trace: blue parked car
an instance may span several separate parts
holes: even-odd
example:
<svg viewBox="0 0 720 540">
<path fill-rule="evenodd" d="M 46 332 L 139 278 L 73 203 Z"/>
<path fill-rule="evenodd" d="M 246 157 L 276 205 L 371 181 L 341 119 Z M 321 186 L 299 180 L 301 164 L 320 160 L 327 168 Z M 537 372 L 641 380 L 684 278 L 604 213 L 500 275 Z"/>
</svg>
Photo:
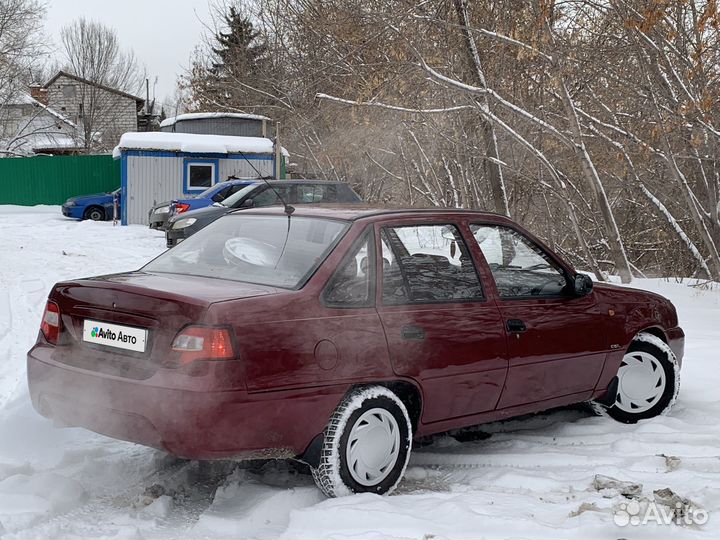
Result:
<svg viewBox="0 0 720 540">
<path fill-rule="evenodd" d="M 257 181 L 258 180 L 240 179 L 230 179 L 215 184 L 199 194 L 187 198 L 174 200 L 160 203 L 150 209 L 149 214 L 149 227 L 155 229 L 166 229 L 169 219 L 175 215 L 189 211 L 206 207 L 215 203 L 219 203 L 235 193 L 244 187 Z"/>
<path fill-rule="evenodd" d="M 118 204 L 118 218 L 120 217 L 121 199 L 120 187 L 114 191 L 69 198 L 62 206 L 62 212 L 64 216 L 81 220 L 90 219 L 94 221 L 113 220 L 113 201 L 115 196 L 117 196 Z"/>
</svg>

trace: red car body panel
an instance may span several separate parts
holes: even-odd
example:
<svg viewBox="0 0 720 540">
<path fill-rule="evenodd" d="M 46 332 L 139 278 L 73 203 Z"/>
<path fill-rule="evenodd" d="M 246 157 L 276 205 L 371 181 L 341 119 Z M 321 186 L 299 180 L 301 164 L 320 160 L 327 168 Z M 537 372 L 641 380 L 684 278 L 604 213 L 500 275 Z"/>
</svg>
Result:
<svg viewBox="0 0 720 540">
<path fill-rule="evenodd" d="M 483 412 L 494 409 L 498 401 L 507 372 L 506 346 L 503 325 L 496 307 L 493 302 L 410 306 L 391 306 L 380 311 L 394 373 L 418 382 L 422 389 L 425 406 L 422 412 L 422 422 L 426 424 L 442 420 Z M 407 326 L 424 329 L 424 339 L 403 339 L 402 328 Z M 467 338 L 477 332 L 476 328 L 483 328 L 483 332 L 474 339 Z"/>
<path fill-rule="evenodd" d="M 28 382 L 35 409 L 61 422 L 162 449 L 185 458 L 268 457 L 301 456 L 323 430 L 336 406 L 353 385 L 402 383 L 416 390 L 422 401 L 414 435 L 421 436 L 603 396 L 618 368 L 625 350 L 638 331 L 649 331 L 665 339 L 681 360 L 684 340 L 673 306 L 660 295 L 598 283 L 588 296 L 511 300 L 500 299 L 490 269 L 470 231 L 469 224 L 501 224 L 515 229 L 542 248 L 571 276 L 574 270 L 531 235 L 505 217 L 477 212 L 449 210 L 382 211 L 355 207 L 341 208 L 301 208 L 296 214 L 351 221 L 350 229 L 302 288 L 291 290 L 217 279 L 137 272 L 58 283 L 49 296 L 59 306 L 63 330 L 59 346 L 48 344 L 41 333 L 28 355 Z M 376 256 L 375 306 L 345 309 L 325 306 L 321 293 L 348 250 L 369 227 L 373 229 L 377 254 L 382 225 L 455 224 L 464 236 L 484 289 L 483 300 L 432 304 L 384 305 L 381 297 L 382 257 Z M 228 360 L 200 361 L 180 366 L 170 348 L 173 338 L 186 325 L 223 325 L 232 329 L 237 357 Z M 148 353 L 136 354 L 90 345 L 82 341 L 82 325 L 85 318 L 149 329 Z M 507 329 L 506 320 L 522 318 L 528 329 L 520 334 Z M 281 209 L 244 210 L 243 215 L 281 213 Z"/>
</svg>

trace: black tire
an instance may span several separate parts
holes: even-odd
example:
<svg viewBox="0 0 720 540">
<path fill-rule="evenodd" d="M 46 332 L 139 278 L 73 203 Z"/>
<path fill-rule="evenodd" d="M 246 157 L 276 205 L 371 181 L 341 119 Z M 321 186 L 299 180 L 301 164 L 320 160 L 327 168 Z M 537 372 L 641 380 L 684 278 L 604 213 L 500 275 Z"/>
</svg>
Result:
<svg viewBox="0 0 720 540">
<path fill-rule="evenodd" d="M 633 404 L 622 403 L 622 379 L 618 383 L 618 389 L 615 402 L 612 406 L 606 407 L 596 403 L 591 404 L 596 411 L 607 415 L 620 422 L 631 424 L 641 420 L 655 417 L 659 415 L 667 414 L 676 401 L 680 383 L 680 371 L 677 359 L 669 346 L 656 336 L 648 333 L 639 333 L 628 348 L 625 357 L 631 356 L 635 353 L 649 355 L 656 360 L 664 374 L 664 387 L 657 402 L 649 409 L 636 412 L 632 412 Z M 655 377 L 660 381 L 662 374 L 656 372 Z"/>
<path fill-rule="evenodd" d="M 84 215 L 84 219 L 89 219 L 95 221 L 105 221 L 105 212 L 103 208 L 96 206 L 91 206 L 85 211 Z"/>
<path fill-rule="evenodd" d="M 348 393 L 332 415 L 324 432 L 318 467 L 311 469 L 314 480 L 323 493 L 329 497 L 336 497 L 365 492 L 380 494 L 387 494 L 393 491 L 401 480 L 407 465 L 412 446 L 412 429 L 410 419 L 405 406 L 395 393 L 382 386 L 373 386 L 356 389 Z M 376 483 L 365 485 L 358 482 L 353 476 L 357 472 L 351 472 L 347 457 L 348 440 L 354 427 L 361 417 L 374 409 L 380 409 L 394 418 L 399 436 L 397 448 L 397 455 L 393 463 L 387 466 L 385 476 Z"/>
</svg>

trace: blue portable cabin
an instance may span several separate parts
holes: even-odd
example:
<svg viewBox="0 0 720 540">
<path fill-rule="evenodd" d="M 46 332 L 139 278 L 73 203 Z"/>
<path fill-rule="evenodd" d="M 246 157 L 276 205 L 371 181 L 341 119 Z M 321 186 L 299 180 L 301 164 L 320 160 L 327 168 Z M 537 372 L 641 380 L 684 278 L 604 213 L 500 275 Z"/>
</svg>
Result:
<svg viewBox="0 0 720 540">
<path fill-rule="evenodd" d="M 232 176 L 243 178 L 275 177 L 275 154 L 273 140 L 261 137 L 246 137 L 166 132 L 124 133 L 112 155 L 121 161 L 122 224 L 148 224 L 148 210 L 157 203 L 201 193 L 207 188 Z M 285 159 L 288 153 L 282 148 L 280 166 L 281 178 L 285 178 Z"/>
</svg>

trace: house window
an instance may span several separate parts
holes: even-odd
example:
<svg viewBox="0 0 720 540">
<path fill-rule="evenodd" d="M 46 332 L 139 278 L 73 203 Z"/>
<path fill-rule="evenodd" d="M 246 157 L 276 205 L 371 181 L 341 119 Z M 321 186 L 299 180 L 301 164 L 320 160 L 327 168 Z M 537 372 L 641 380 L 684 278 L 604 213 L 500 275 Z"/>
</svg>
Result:
<svg viewBox="0 0 720 540">
<path fill-rule="evenodd" d="M 204 190 L 216 183 L 216 171 L 217 163 L 210 161 L 189 161 L 185 163 L 186 171 L 185 170 L 186 177 L 186 191 Z"/>
<path fill-rule="evenodd" d="M 76 96 L 76 89 L 75 85 L 64 85 L 62 89 L 64 99 L 65 98 L 70 99 L 74 99 Z"/>
</svg>

